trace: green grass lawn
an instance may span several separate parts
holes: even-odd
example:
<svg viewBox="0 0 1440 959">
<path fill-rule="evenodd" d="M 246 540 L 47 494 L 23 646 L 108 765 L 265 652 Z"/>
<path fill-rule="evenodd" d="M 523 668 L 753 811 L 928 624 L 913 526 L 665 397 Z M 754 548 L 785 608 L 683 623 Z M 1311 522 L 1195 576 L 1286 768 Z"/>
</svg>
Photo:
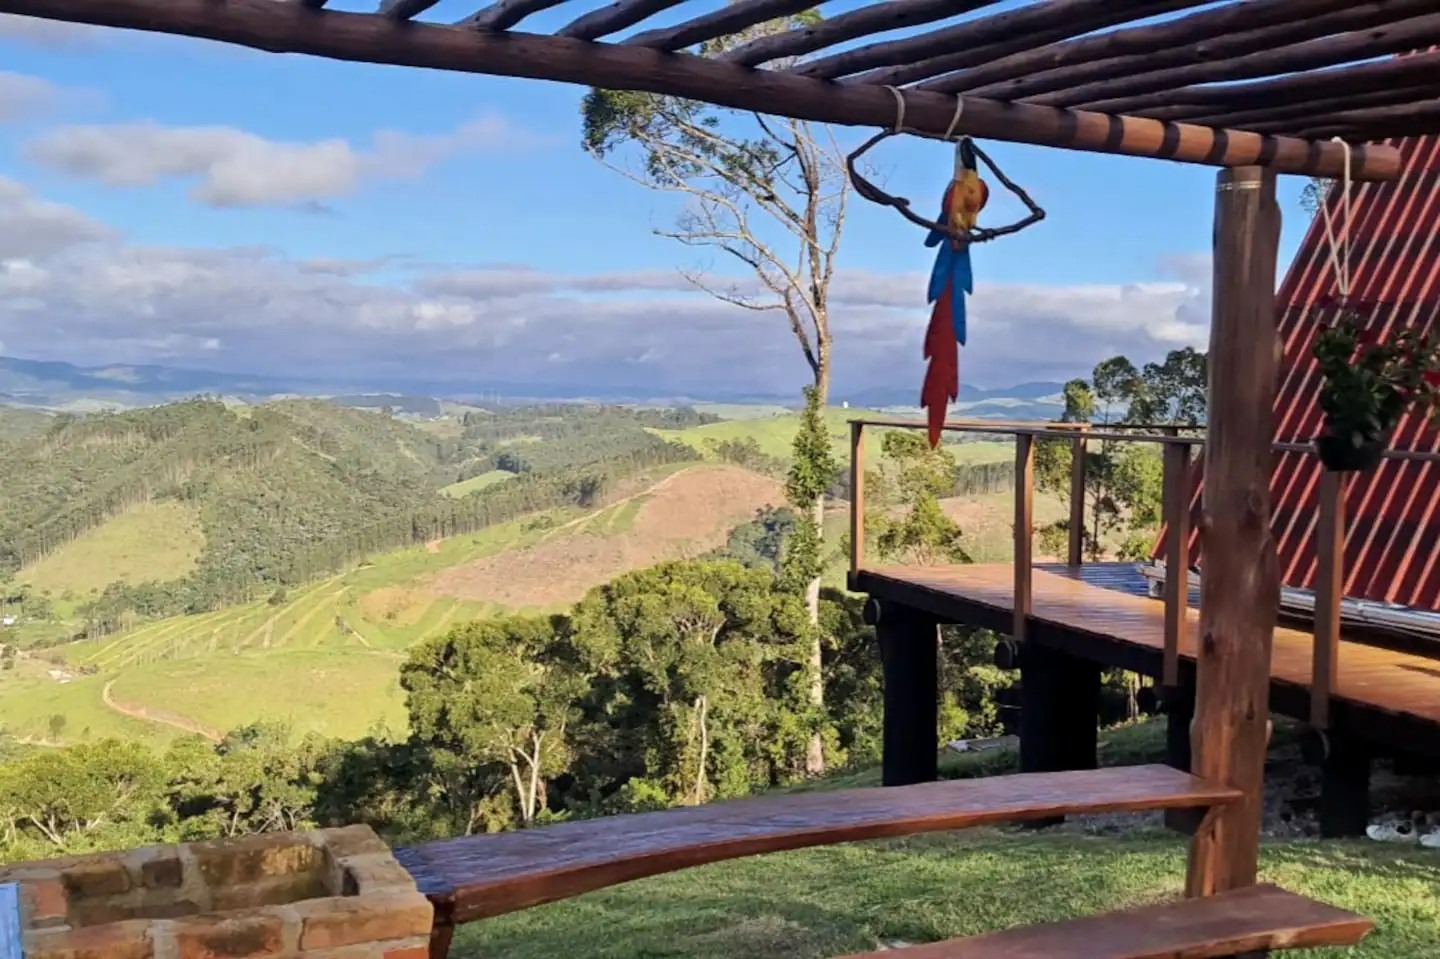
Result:
<svg viewBox="0 0 1440 959">
<path fill-rule="evenodd" d="M 723 863 L 641 881 L 568 901 L 461 927 L 451 954 L 459 959 L 502 955 L 510 959 L 657 959 L 663 957 L 694 959 L 802 959 L 841 956 L 896 942 L 918 943 L 1151 903 L 1178 895 L 1183 885 L 1186 847 L 1181 837 L 1160 832 L 1116 838 L 986 829 L 807 850 Z M 1354 951 L 1280 954 L 1355 959 L 1431 959 L 1440 954 L 1440 853 L 1354 842 L 1269 842 L 1262 852 L 1262 879 L 1373 917 L 1378 931 Z M 1075 952 L 1055 959 L 1082 959 L 1083 943 Z"/>
<path fill-rule="evenodd" d="M 37 591 L 58 597 L 68 592 L 78 595 L 96 593 L 111 582 L 138 583 L 152 581 L 164 582 L 179 579 L 192 571 L 205 543 L 195 509 L 172 500 L 134 506 L 21 571 L 19 579 Z"/>
<path fill-rule="evenodd" d="M 1185 838 L 1158 828 L 1139 829 L 1125 837 L 1088 835 L 1067 826 L 1036 833 L 1008 826 L 818 848 L 720 863 L 624 885 L 571 900 L 460 927 L 452 953 L 457 959 L 503 955 L 511 959 L 660 959 L 820 959 L 876 949 L 895 942 L 918 943 L 1153 903 L 1179 896 L 1185 879 Z M 1262 851 L 1262 880 L 1370 916 L 1378 931 L 1356 950 L 1279 953 L 1321 959 L 1434 959 L 1440 955 L 1440 852 L 1359 841 L 1268 841 Z M 1102 765 L 1128 765 L 1154 761 L 1164 750 L 1164 723 L 1156 721 L 1110 729 L 1101 735 Z M 1014 772 L 1014 751 L 944 756 L 941 774 L 952 778 Z M 879 785 L 878 768 L 837 772 L 800 790 L 830 790 Z M 1053 959 L 1084 959 L 1078 951 Z"/>
</svg>

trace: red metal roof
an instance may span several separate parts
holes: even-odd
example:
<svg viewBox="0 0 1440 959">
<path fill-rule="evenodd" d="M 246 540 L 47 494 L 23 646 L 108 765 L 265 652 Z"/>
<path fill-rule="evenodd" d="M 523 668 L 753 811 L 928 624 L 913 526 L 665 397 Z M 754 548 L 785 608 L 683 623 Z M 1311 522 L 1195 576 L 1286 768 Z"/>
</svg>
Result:
<svg viewBox="0 0 1440 959">
<path fill-rule="evenodd" d="M 1440 329 L 1440 136 L 1392 141 L 1404 154 L 1403 172 L 1397 182 L 1353 185 L 1350 263 L 1350 304 L 1369 316 L 1367 327 L 1386 337 L 1408 327 Z M 1387 460 L 1373 471 L 1352 476 L 1346 493 L 1347 533 L 1345 552 L 1346 596 L 1440 611 L 1440 463 Z M 1335 319 L 1339 307 L 1325 305 L 1340 293 L 1321 217 L 1316 216 L 1279 290 L 1282 313 L 1277 326 L 1283 346 L 1274 433 L 1280 442 L 1309 442 L 1320 430 L 1319 375 L 1310 351 L 1317 330 Z M 1279 453 L 1272 479 L 1272 520 L 1285 586 L 1312 588 L 1317 569 L 1316 534 L 1320 465 L 1313 456 Z M 1440 451 L 1440 432 L 1412 414 L 1401 421 L 1390 443 L 1396 449 Z M 1343 216 L 1338 188 L 1326 200 L 1336 229 L 1342 226 Z M 1191 561 L 1198 559 L 1198 537 L 1192 537 Z M 1193 507 L 1198 520 L 1199 483 Z"/>
</svg>

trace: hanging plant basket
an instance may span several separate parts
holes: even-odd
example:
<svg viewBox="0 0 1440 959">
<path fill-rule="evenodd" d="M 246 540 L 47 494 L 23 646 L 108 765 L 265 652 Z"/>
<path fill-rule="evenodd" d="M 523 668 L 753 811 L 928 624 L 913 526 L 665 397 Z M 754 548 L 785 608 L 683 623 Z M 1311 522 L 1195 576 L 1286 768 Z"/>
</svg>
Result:
<svg viewBox="0 0 1440 959">
<path fill-rule="evenodd" d="M 1388 445 L 1388 437 L 1375 437 L 1362 440 L 1357 444 L 1351 436 L 1333 434 L 1327 432 L 1315 438 L 1318 457 L 1327 470 L 1338 472 L 1356 472 L 1367 471 L 1378 466 Z"/>
</svg>

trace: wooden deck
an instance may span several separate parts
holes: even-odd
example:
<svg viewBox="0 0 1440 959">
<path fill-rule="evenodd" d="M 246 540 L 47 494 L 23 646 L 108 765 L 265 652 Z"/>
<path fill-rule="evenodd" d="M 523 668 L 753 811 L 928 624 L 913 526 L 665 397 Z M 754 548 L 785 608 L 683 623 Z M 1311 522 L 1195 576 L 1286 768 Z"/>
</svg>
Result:
<svg viewBox="0 0 1440 959">
<path fill-rule="evenodd" d="M 1037 567 L 1033 573 L 1033 594 L 1028 639 L 1094 661 L 1151 675 L 1159 675 L 1164 639 L 1164 604 L 1158 600 L 1085 581 L 1071 571 L 1057 572 Z M 1334 703 L 1334 726 L 1381 742 L 1404 743 L 1417 751 L 1440 756 L 1440 661 L 1342 638 Z M 887 566 L 864 569 L 852 575 L 852 586 L 879 599 L 914 607 L 946 621 L 1010 632 L 1013 606 L 1013 571 L 1009 563 L 923 567 Z M 1308 714 L 1308 691 L 1312 669 L 1313 636 L 1309 632 L 1283 627 L 1276 629 L 1271 669 L 1272 707 L 1276 712 L 1304 719 Z M 1182 669 L 1192 670 L 1199 633 L 1198 609 L 1188 609 L 1191 626 L 1181 650 Z"/>
</svg>

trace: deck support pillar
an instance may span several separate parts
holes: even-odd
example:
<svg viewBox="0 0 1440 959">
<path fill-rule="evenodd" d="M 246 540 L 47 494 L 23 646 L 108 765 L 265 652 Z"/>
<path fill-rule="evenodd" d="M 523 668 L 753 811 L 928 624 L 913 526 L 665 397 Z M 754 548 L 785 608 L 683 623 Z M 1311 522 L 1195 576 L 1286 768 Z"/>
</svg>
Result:
<svg viewBox="0 0 1440 959">
<path fill-rule="evenodd" d="M 1318 811 L 1319 827 L 1322 838 L 1334 838 L 1363 836 L 1369 821 L 1369 796 L 1371 765 L 1371 752 L 1364 744 L 1349 736 L 1337 736 L 1330 732 L 1328 736 L 1328 749 L 1321 768 L 1321 785 Z"/>
<path fill-rule="evenodd" d="M 1098 768 L 1098 728 L 1102 668 L 1098 664 L 1030 641 L 1020 647 L 1021 697 L 1020 726 L 1020 767 L 1022 772 L 1049 772 Z M 1063 822 L 1061 817 L 1034 821 L 1026 825 L 1038 828 Z"/>
<path fill-rule="evenodd" d="M 934 781 L 938 775 L 938 622 L 933 616 L 911 607 L 887 601 L 880 607 L 876 630 L 882 660 L 884 690 L 882 785 L 897 786 Z"/>
<path fill-rule="evenodd" d="M 1195 689 L 1193 672 L 1182 669 L 1177 685 L 1165 688 L 1163 702 L 1166 715 L 1166 765 L 1190 773 L 1193 763 L 1192 757 L 1191 730 L 1195 709 Z M 1205 814 L 1199 810 L 1167 809 L 1164 815 L 1165 826 L 1186 835 L 1194 835 Z"/>
<path fill-rule="evenodd" d="M 1271 528 L 1270 487 L 1278 353 L 1275 286 L 1280 223 L 1275 171 L 1249 165 L 1222 171 L 1217 177 L 1214 231 L 1212 318 L 1208 358 L 1209 380 L 1201 533 L 1203 571 L 1197 659 L 1196 713 L 1192 731 L 1193 771 L 1211 782 L 1240 789 L 1245 798 L 1210 815 L 1192 840 L 1186 894 L 1200 897 L 1256 883 L 1264 772 L 1269 736 L 1270 661 L 1280 597 L 1279 566 Z"/>
</svg>

